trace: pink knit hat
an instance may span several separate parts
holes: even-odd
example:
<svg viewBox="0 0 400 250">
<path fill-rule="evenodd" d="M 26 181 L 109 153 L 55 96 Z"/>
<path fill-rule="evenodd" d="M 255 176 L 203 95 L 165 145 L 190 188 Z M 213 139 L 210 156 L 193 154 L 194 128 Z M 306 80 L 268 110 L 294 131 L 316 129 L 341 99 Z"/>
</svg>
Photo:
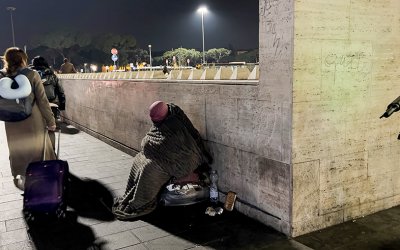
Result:
<svg viewBox="0 0 400 250">
<path fill-rule="evenodd" d="M 150 105 L 149 109 L 149 113 L 150 117 L 153 122 L 159 122 L 163 120 L 167 117 L 168 113 L 168 106 L 165 102 L 159 101 L 157 101 Z"/>
</svg>

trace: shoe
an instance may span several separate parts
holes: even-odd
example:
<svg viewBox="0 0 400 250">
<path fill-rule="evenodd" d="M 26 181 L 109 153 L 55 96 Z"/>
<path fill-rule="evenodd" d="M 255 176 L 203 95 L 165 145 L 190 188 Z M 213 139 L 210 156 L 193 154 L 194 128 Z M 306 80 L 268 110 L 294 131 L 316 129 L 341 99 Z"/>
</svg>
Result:
<svg viewBox="0 0 400 250">
<path fill-rule="evenodd" d="M 112 209 L 112 211 L 117 219 L 120 220 L 131 220 L 148 214 L 152 212 L 156 209 L 158 203 L 154 202 L 150 202 L 144 206 L 142 206 L 140 210 L 135 209 L 133 208 L 128 204 L 123 205 L 118 203 L 114 203 L 114 205 Z"/>
<path fill-rule="evenodd" d="M 23 190 L 24 190 L 25 180 L 25 176 L 20 175 L 16 175 L 18 176 L 14 177 L 13 182 L 14 180 L 14 184 L 18 189 Z"/>
</svg>

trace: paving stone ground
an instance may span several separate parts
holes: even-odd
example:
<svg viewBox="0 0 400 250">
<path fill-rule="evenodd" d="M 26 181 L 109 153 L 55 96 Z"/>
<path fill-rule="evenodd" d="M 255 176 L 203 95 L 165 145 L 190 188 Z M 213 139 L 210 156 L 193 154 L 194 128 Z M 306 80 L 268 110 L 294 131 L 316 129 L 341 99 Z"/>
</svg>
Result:
<svg viewBox="0 0 400 250">
<path fill-rule="evenodd" d="M 116 221 L 103 204 L 109 204 L 114 197 L 123 194 L 132 161 L 132 157 L 85 133 L 70 126 L 62 126 L 60 158 L 68 161 L 72 175 L 70 206 L 65 221 L 51 221 L 33 224 L 25 221 L 22 214 L 22 191 L 14 187 L 9 166 L 8 151 L 4 129 L 4 123 L 0 122 L 0 250 L 19 249 L 37 249 L 41 250 L 70 249 L 130 249 L 135 250 L 158 249 L 176 250 L 183 249 L 400 249 L 400 208 L 396 207 L 364 218 L 292 239 L 287 237 L 272 229 L 236 212 L 224 212 L 221 216 L 211 217 L 204 214 L 207 204 L 179 207 L 161 207 L 151 214 L 132 221 Z M 104 198 L 102 203 L 93 197 L 93 193 Z"/>
</svg>

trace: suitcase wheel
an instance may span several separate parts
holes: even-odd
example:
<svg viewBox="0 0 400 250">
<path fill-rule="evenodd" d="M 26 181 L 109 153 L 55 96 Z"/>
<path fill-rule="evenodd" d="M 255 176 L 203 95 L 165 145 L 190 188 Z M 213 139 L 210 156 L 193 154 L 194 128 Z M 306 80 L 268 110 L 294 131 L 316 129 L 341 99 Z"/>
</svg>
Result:
<svg viewBox="0 0 400 250">
<path fill-rule="evenodd" d="M 25 219 L 27 222 L 31 222 L 34 221 L 35 218 L 34 217 L 32 213 L 25 211 L 24 210 L 24 215 Z"/>
<path fill-rule="evenodd" d="M 66 218 L 66 213 L 61 207 L 57 209 L 56 214 L 56 215 L 58 219 L 62 219 Z"/>
</svg>

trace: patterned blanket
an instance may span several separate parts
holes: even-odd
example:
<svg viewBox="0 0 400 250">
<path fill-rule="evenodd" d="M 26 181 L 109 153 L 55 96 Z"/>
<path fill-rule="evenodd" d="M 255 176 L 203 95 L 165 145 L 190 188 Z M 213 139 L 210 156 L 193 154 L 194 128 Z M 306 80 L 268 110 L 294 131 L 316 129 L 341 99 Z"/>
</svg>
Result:
<svg viewBox="0 0 400 250">
<path fill-rule="evenodd" d="M 206 149 L 199 133 L 194 127 L 183 111 L 177 105 L 169 104 L 169 114 L 167 118 L 160 123 L 154 123 L 150 130 L 143 139 L 141 145 L 142 149 L 134 158 L 133 163 L 124 196 L 116 200 L 113 207 L 113 211 L 118 219 L 129 219 L 146 214 L 154 210 L 157 204 L 157 197 L 160 190 L 172 177 L 181 178 L 188 175 L 194 171 L 197 167 L 206 162 L 211 163 L 212 158 Z"/>
</svg>

